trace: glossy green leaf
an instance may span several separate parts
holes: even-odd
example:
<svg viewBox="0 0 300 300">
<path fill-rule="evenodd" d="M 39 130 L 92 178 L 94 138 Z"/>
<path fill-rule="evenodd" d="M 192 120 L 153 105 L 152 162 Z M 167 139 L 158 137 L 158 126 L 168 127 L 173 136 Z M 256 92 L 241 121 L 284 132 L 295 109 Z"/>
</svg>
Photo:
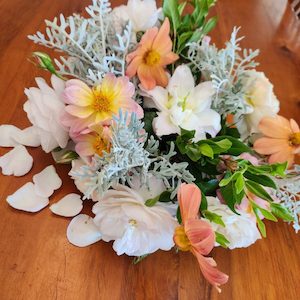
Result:
<svg viewBox="0 0 300 300">
<path fill-rule="evenodd" d="M 278 203 L 273 203 L 275 202 L 271 203 L 271 210 L 274 215 L 281 219 L 285 221 L 294 221 L 294 217 L 292 215 L 289 210 L 280 204 Z"/>
<path fill-rule="evenodd" d="M 269 201 L 273 201 L 272 197 L 268 194 L 262 186 L 255 182 L 250 180 L 248 180 L 244 183 L 246 184 L 246 188 L 252 193 L 262 199 Z"/>
<path fill-rule="evenodd" d="M 228 248 L 228 244 L 230 243 L 223 234 L 219 233 L 220 232 L 215 232 L 216 242 L 221 246 L 224 248 Z"/>
<path fill-rule="evenodd" d="M 274 188 L 272 189 L 277 189 L 277 187 L 275 183 L 269 176 L 265 175 L 257 175 L 250 172 L 245 172 L 244 175 L 247 179 L 251 179 L 250 180 L 258 183 L 264 186 Z"/>
<path fill-rule="evenodd" d="M 202 212 L 202 213 L 206 219 L 207 219 L 211 222 L 213 222 L 222 226 L 225 227 L 225 223 L 223 221 L 221 216 L 217 214 L 207 210 L 203 211 Z"/>
</svg>

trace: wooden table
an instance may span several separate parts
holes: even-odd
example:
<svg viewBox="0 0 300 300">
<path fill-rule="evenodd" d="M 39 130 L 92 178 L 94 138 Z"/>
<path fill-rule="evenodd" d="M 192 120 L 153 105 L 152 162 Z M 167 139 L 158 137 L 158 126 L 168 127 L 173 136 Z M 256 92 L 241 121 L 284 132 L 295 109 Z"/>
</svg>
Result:
<svg viewBox="0 0 300 300">
<path fill-rule="evenodd" d="M 6 197 L 25 183 L 31 180 L 33 175 L 52 163 L 51 155 L 44 154 L 41 149 L 29 149 L 35 160 L 34 168 L 26 177 L 19 178 L 0 176 L 0 299 L 6 300 L 67 299 L 73 300 L 116 299 L 243 299 L 299 299 L 300 295 L 299 273 L 300 267 L 300 240 L 290 225 L 267 223 L 268 238 L 259 241 L 248 249 L 240 249 L 232 251 L 221 249 L 214 250 L 213 255 L 218 263 L 220 269 L 230 275 L 230 279 L 220 295 L 205 282 L 192 255 L 188 253 L 158 252 L 152 255 L 137 266 L 132 265 L 132 259 L 126 256 L 118 257 L 111 248 L 111 244 L 100 242 L 84 249 L 77 248 L 69 244 L 66 238 L 66 229 L 70 220 L 52 215 L 48 208 L 36 214 L 29 214 L 17 211 L 9 207 L 5 201 Z M 11 123 L 23 128 L 29 125 L 22 108 L 25 98 L 23 91 L 25 87 L 34 86 L 34 76 L 45 76 L 44 72 L 37 69 L 26 61 L 32 51 L 43 48 L 33 45 L 25 36 L 44 29 L 43 19 L 47 18 L 51 19 L 60 13 L 67 15 L 75 12 L 80 13 L 89 1 L 77 0 L 68 1 L 54 0 L 0 0 L 0 124 Z M 260 67 L 275 85 L 275 91 L 282 104 L 282 114 L 288 117 L 294 117 L 299 123 L 300 78 L 299 67 L 290 52 L 282 48 L 278 38 L 280 24 L 286 3 L 282 0 L 220 0 L 215 9 L 219 17 L 219 23 L 212 36 L 219 47 L 227 40 L 234 25 L 242 26 L 241 34 L 248 36 L 243 43 L 244 47 L 261 48 Z M 55 202 L 67 193 L 75 191 L 74 185 L 68 177 L 69 166 L 57 166 L 58 172 L 64 181 L 64 186 L 51 197 L 51 202 Z M 0 149 L 0 155 L 6 153 L 8 149 Z M 112 0 L 114 5 L 124 2 Z"/>
</svg>

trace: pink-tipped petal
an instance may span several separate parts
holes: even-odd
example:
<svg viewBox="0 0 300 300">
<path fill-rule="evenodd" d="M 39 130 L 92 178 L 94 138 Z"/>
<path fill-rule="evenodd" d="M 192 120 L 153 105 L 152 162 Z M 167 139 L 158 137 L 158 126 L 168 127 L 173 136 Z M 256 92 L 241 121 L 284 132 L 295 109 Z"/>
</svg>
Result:
<svg viewBox="0 0 300 300">
<path fill-rule="evenodd" d="M 196 251 L 193 251 L 193 253 L 196 257 L 203 275 L 207 280 L 209 282 L 219 291 L 217 292 L 221 292 L 221 290 L 218 286 L 225 284 L 228 280 L 229 276 L 224 273 L 220 271 L 216 268 L 217 265 L 213 258 L 209 257 L 205 257 Z"/>
<path fill-rule="evenodd" d="M 73 105 L 69 105 L 65 108 L 68 113 L 76 117 L 81 118 L 86 118 L 93 114 L 94 112 L 94 110 L 90 107 L 81 107 Z"/>
<path fill-rule="evenodd" d="M 196 219 L 198 215 L 200 205 L 201 201 L 201 192 L 199 188 L 194 184 L 188 184 L 182 183 L 178 191 L 178 197 L 181 215 L 183 224 L 184 224 L 186 220 L 191 219 Z"/>
<path fill-rule="evenodd" d="M 189 219 L 185 221 L 185 231 L 188 238 L 191 243 L 193 248 L 194 248 L 200 253 L 203 255 L 207 255 L 211 252 L 214 247 L 215 243 L 215 235 L 213 230 L 211 226 L 208 222 L 198 219 Z"/>
</svg>

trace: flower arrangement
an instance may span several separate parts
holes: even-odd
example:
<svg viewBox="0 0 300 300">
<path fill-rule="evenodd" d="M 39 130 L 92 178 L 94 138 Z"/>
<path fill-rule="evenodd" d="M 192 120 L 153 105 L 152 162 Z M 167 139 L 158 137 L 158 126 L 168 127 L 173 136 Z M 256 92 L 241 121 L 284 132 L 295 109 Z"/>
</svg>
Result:
<svg viewBox="0 0 300 300">
<path fill-rule="evenodd" d="M 109 0 L 94 0 L 86 9 L 87 17 L 77 15 L 46 21 L 46 34 L 39 32 L 29 37 L 32 41 L 61 53 L 60 58 L 53 60 L 49 54 L 42 52 L 32 53 L 37 66 L 51 73 L 51 86 L 42 78 L 36 78 L 37 86 L 25 90 L 27 99 L 23 107 L 32 126 L 22 130 L 12 125 L 0 125 L 0 146 L 14 148 L 0 158 L 0 165 L 3 175 L 23 176 L 32 169 L 33 159 L 25 147 L 41 147 L 47 153 L 51 153 L 56 164 L 71 164 L 70 175 L 81 194 L 69 194 L 49 207 L 54 214 L 72 218 L 67 230 L 67 239 L 76 246 L 84 247 L 99 241 L 113 241 L 113 248 L 118 255 L 133 256 L 135 264 L 157 250 L 189 251 L 194 255 L 205 278 L 220 291 L 220 285 L 227 283 L 228 276 L 219 270 L 213 258 L 208 256 L 214 247 L 236 248 L 247 247 L 266 235 L 264 219 L 275 222 L 279 219 L 293 223 L 295 230 L 299 230 L 300 201 L 300 168 L 294 162 L 295 155 L 300 154 L 300 130 L 298 124 L 279 115 L 279 103 L 273 91 L 273 86 L 263 72 L 256 71 L 258 50 L 240 49 L 239 28 L 234 28 L 231 37 L 222 50 L 213 45 L 208 35 L 216 23 L 216 17 L 208 18 L 209 9 L 217 2 L 213 0 L 196 0 L 190 1 L 168 0 L 158 9 L 155 0 L 128 0 L 127 4 L 112 9 Z M 31 181 L 6 198 L 8 204 L 17 209 L 29 212 L 38 212 L 49 205 L 49 199 L 55 190 L 60 188 L 63 183 L 53 165 L 34 175 Z M 94 202 L 91 215 L 81 214 L 84 203 L 90 200 Z"/>
</svg>

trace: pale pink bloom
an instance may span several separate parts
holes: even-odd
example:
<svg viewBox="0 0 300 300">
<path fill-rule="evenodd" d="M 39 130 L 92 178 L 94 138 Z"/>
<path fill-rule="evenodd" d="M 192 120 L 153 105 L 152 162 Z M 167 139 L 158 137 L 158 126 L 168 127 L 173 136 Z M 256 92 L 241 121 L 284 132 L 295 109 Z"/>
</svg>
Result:
<svg viewBox="0 0 300 300">
<path fill-rule="evenodd" d="M 75 149 L 81 158 L 90 160 L 89 159 L 96 154 L 103 157 L 104 152 L 109 153 L 111 145 L 111 134 L 110 127 L 106 126 L 99 125 L 95 125 L 89 128 L 93 131 L 86 134 L 82 134 L 75 138 L 76 145 Z"/>
<path fill-rule="evenodd" d="M 67 105 L 65 109 L 66 112 L 62 119 L 62 123 L 66 126 L 70 128 L 70 136 L 75 137 L 80 134 L 89 132 L 89 127 L 96 124 L 110 123 L 113 116 L 118 114 L 120 110 L 136 113 L 139 118 L 143 118 L 143 110 L 132 98 L 134 95 L 135 90 L 134 86 L 127 77 L 116 77 L 112 74 L 107 74 L 103 79 L 100 85 L 91 88 L 83 82 L 77 79 L 72 79 L 67 81 L 64 93 L 64 100 Z"/>
<path fill-rule="evenodd" d="M 191 251 L 197 259 L 201 270 L 205 278 L 220 292 L 219 286 L 226 283 L 228 279 L 228 275 L 225 274 L 216 269 L 217 265 L 213 258 L 204 256 L 209 254 L 214 247 L 215 243 L 215 234 L 210 224 L 203 220 L 199 219 L 199 209 L 201 201 L 201 191 L 195 184 L 182 184 L 179 189 L 178 194 L 178 198 L 182 220 L 182 225 L 176 228 L 174 236 L 174 241 L 180 250 L 185 251 Z"/>
<path fill-rule="evenodd" d="M 277 115 L 276 117 L 266 117 L 262 119 L 259 125 L 259 130 L 263 133 L 265 137 L 260 138 L 255 141 L 254 146 L 254 150 L 258 153 L 265 155 L 269 155 L 269 163 L 282 163 L 287 161 L 289 166 L 293 165 L 295 155 L 300 153 L 300 130 L 298 125 L 293 119 L 289 120 L 281 116 Z"/>
</svg>

